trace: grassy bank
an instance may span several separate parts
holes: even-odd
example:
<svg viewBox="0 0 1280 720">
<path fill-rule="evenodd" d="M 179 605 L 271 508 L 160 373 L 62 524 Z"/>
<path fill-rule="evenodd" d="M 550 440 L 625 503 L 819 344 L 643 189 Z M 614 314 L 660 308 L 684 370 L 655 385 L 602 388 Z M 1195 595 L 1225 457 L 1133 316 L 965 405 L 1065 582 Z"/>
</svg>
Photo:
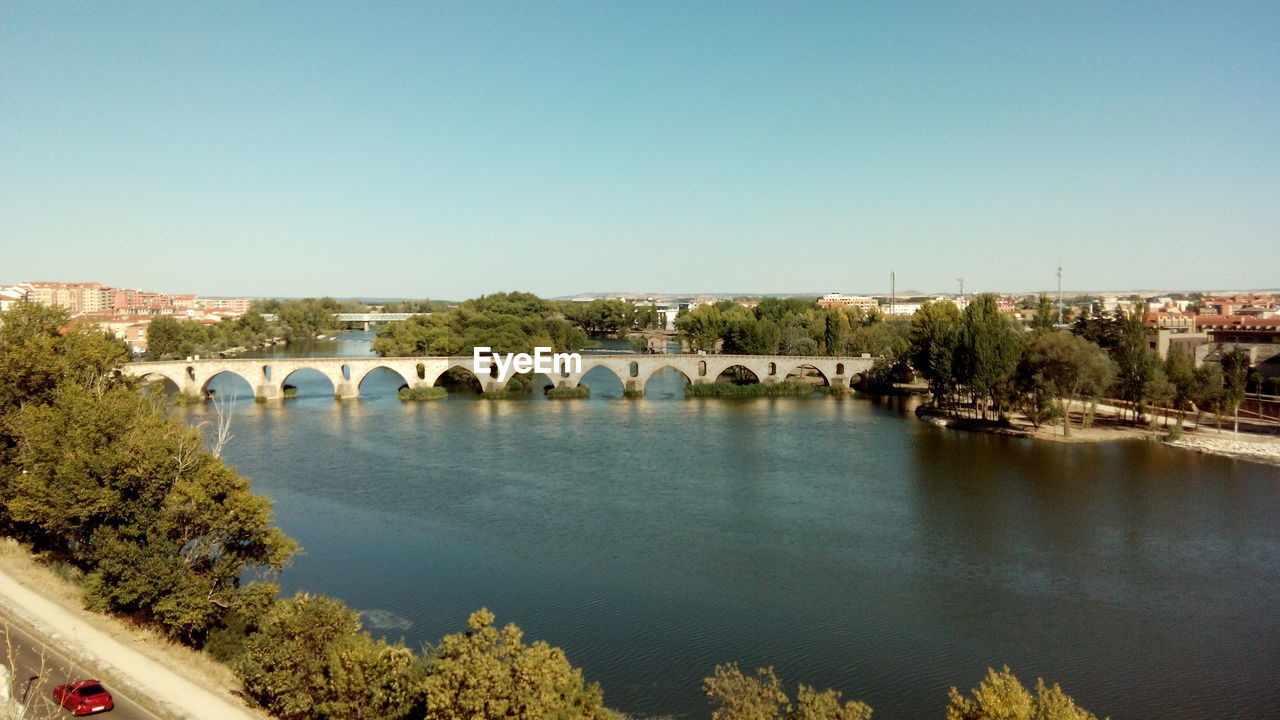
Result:
<svg viewBox="0 0 1280 720">
<path fill-rule="evenodd" d="M 550 399 L 567 399 L 586 398 L 590 396 L 590 388 L 586 385 L 579 385 L 575 387 L 570 387 L 550 388 L 545 393 L 546 397 Z"/>
<path fill-rule="evenodd" d="M 787 382 L 772 384 L 755 383 L 743 385 L 738 385 L 730 383 L 719 382 L 707 384 L 690 384 L 685 387 L 685 397 L 763 397 L 786 396 L 806 396 L 825 389 L 821 386 L 817 386 L 805 383 L 795 383 Z"/>
<path fill-rule="evenodd" d="M 448 393 L 444 387 L 425 387 L 413 388 L 405 387 L 400 389 L 398 394 L 401 401 L 421 401 L 436 400 L 445 398 Z"/>
</svg>

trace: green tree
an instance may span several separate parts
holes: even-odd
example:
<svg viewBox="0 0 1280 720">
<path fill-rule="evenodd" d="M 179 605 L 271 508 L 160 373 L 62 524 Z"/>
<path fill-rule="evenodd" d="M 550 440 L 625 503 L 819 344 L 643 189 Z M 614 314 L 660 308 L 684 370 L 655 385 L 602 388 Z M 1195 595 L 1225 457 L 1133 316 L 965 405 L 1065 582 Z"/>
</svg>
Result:
<svg viewBox="0 0 1280 720">
<path fill-rule="evenodd" d="M 501 293 L 470 300 L 455 308 L 412 317 L 406 321 L 390 323 L 380 331 L 372 347 L 382 356 L 449 356 L 470 354 L 474 347 L 487 346 L 497 353 L 530 352 L 537 346 L 549 347 L 558 352 L 571 352 L 579 350 L 589 342 L 585 331 L 560 315 L 559 308 L 548 301 L 526 293 Z"/>
<path fill-rule="evenodd" d="M 1067 333 L 1049 332 L 1034 337 L 1026 349 L 1023 362 L 1039 385 L 1050 391 L 1058 404 L 1058 414 L 1062 417 L 1064 435 L 1070 436 L 1069 408 L 1079 395 L 1097 395 L 1108 387 L 1114 374 L 1114 364 L 1101 348 L 1079 336 Z"/>
<path fill-rule="evenodd" d="M 961 339 L 961 314 L 954 302 L 927 302 L 912 316 L 909 355 L 912 366 L 928 383 L 936 405 L 943 406 L 952 400 L 957 384 L 956 356 Z"/>
<path fill-rule="evenodd" d="M 1165 376 L 1173 386 L 1172 402 L 1173 408 L 1179 412 L 1177 426 L 1180 430 L 1187 411 L 1193 404 L 1197 383 L 1194 362 L 1190 355 L 1178 345 L 1171 345 L 1168 350 L 1165 361 L 1164 368 Z"/>
<path fill-rule="evenodd" d="M 128 384 L 128 380 L 114 376 L 116 369 L 131 357 L 127 345 L 89 323 L 70 323 L 65 309 L 20 301 L 0 316 L 0 378 L 0 415 L 10 413 L 23 405 L 48 403 L 60 383 L 71 381 L 87 385 Z"/>
<path fill-rule="evenodd" d="M 1136 306 L 1130 313 L 1119 313 L 1120 342 L 1111 352 L 1117 366 L 1116 388 L 1120 397 L 1130 403 L 1135 423 L 1140 420 L 1148 395 L 1148 385 L 1154 377 L 1159 360 L 1148 344 L 1145 307 Z"/>
<path fill-rule="evenodd" d="M 1121 344 L 1123 337 L 1122 321 L 1118 314 L 1112 316 L 1091 314 L 1086 306 L 1084 313 L 1077 317 L 1072 326 L 1072 332 L 1083 337 L 1110 352 Z"/>
<path fill-rule="evenodd" d="M 806 356 L 814 356 L 819 354 L 819 347 L 817 342 L 813 340 L 797 319 L 793 317 L 779 328 L 779 337 L 778 352 L 783 355 Z"/>
<path fill-rule="evenodd" d="M 995 295 L 987 293 L 976 296 L 965 309 L 961 325 L 961 335 L 957 360 L 958 378 L 970 390 L 981 417 L 986 418 L 988 405 L 994 405 L 998 415 L 1003 400 L 1013 396 L 1012 380 L 1023 350 L 1024 340 L 1020 331 L 1015 328 L 1008 318 L 999 312 Z"/>
<path fill-rule="evenodd" d="M 1048 296 L 1042 293 L 1038 297 L 1035 314 L 1032 323 L 1032 327 L 1033 333 L 1040 334 L 1052 331 L 1056 323 L 1057 315 L 1054 307 Z"/>
<path fill-rule="evenodd" d="M 731 354 L 776 354 L 780 335 L 776 325 L 768 320 L 760 321 L 751 316 L 730 320 L 725 330 L 723 352 Z"/>
<path fill-rule="evenodd" d="M 1193 397 L 1197 408 L 1197 424 L 1199 424 L 1200 415 L 1205 409 L 1214 413 L 1220 430 L 1221 424 L 1221 411 L 1225 404 L 1225 380 L 1221 365 L 1214 363 L 1206 363 L 1196 370 L 1196 389 Z"/>
<path fill-rule="evenodd" d="M 601 720 L 617 718 L 617 714 L 604 707 L 602 692 L 597 684 L 585 684 L 581 670 L 570 665 L 563 651 L 540 641 L 525 646 L 522 631 L 512 623 L 501 630 L 493 626 L 494 614 L 482 608 L 470 616 L 468 623 L 470 631 L 446 636 L 430 658 L 430 673 L 425 680 L 427 720 L 494 720 L 517 718 L 528 720 Z"/>
<path fill-rule="evenodd" d="M 246 694 L 274 716 L 286 720 L 395 720 L 421 712 L 425 671 L 422 661 L 402 645 L 390 645 L 362 632 L 358 614 L 336 599 L 300 593 L 290 600 L 277 601 L 266 613 L 257 629 L 248 637 L 244 654 L 232 666 L 245 685 Z"/>
<path fill-rule="evenodd" d="M 1251 365 L 1251 357 L 1249 351 L 1236 345 L 1231 351 L 1221 353 L 1220 363 L 1224 379 L 1223 401 L 1225 406 L 1233 415 L 1233 433 L 1238 435 L 1239 417 L 1239 408 L 1246 396 L 1246 385 Z"/>
<path fill-rule="evenodd" d="M 830 689 L 820 692 L 809 686 L 800 685 L 793 705 L 772 668 L 758 668 L 753 676 L 745 676 L 735 663 L 715 667 L 714 675 L 704 679 L 703 692 L 718 705 L 712 716 L 713 720 L 868 720 L 873 712 L 866 703 L 852 701 L 841 703 L 841 693 Z"/>
<path fill-rule="evenodd" d="M 254 601 L 259 589 L 241 580 L 253 568 L 268 573 L 280 570 L 297 548 L 271 523 L 270 501 L 249 491 L 248 482 L 206 451 L 199 432 L 166 415 L 157 398 L 142 395 L 128 385 L 92 388 L 65 382 L 56 389 L 52 403 L 24 407 L 14 422 L 22 450 L 17 459 L 19 471 L 4 486 L 0 497 L 17 535 L 85 570 L 84 599 L 93 610 L 121 612 L 152 619 L 171 635 L 198 644 L 226 611 Z"/>
<path fill-rule="evenodd" d="M 1080 707 L 1055 684 L 1051 687 L 1046 686 L 1043 680 L 1038 678 L 1034 695 L 1024 687 L 1010 671 L 1007 666 L 999 672 L 989 668 L 986 679 L 966 697 L 953 687 L 950 691 L 950 700 L 946 714 L 947 720 L 1097 720 L 1096 716 Z"/>
<path fill-rule="evenodd" d="M 758 319 L 769 319 L 781 326 L 790 318 L 802 316 L 808 311 L 819 309 L 816 300 L 809 298 L 787 298 L 767 297 L 760 300 L 755 309 L 755 313 Z"/>
<path fill-rule="evenodd" d="M 728 326 L 728 321 L 721 310 L 714 305 L 703 305 L 678 315 L 674 325 L 681 339 L 691 350 L 711 352 L 715 350 L 717 343 L 723 336 Z"/>
<path fill-rule="evenodd" d="M 827 354 L 835 356 L 848 354 L 852 336 L 852 332 L 848 316 L 840 310 L 835 308 L 826 310 L 824 321 L 825 328 L 824 337 L 824 344 Z"/>
</svg>

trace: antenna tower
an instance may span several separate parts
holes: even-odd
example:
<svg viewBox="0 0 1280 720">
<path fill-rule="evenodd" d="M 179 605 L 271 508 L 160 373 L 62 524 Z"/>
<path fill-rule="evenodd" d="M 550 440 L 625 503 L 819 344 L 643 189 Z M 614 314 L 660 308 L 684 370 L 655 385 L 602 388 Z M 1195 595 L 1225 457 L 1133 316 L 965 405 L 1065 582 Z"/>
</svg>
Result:
<svg viewBox="0 0 1280 720">
<path fill-rule="evenodd" d="M 1063 310 L 1062 287 L 1063 270 L 1061 264 L 1059 264 L 1056 273 L 1058 285 L 1058 325 L 1062 325 L 1063 321 Z"/>
</svg>

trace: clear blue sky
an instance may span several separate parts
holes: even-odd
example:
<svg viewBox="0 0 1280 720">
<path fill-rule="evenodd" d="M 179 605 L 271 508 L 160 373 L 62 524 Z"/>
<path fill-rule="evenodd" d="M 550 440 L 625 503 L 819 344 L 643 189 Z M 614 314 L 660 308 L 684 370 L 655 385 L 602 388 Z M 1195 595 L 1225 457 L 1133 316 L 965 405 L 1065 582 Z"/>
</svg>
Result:
<svg viewBox="0 0 1280 720">
<path fill-rule="evenodd" d="M 0 5 L 0 282 L 58 278 L 208 294 L 466 297 L 509 288 L 555 295 L 591 290 L 768 292 L 884 290 L 892 268 L 901 287 L 946 292 L 964 274 L 969 289 L 1048 289 L 1060 257 L 1071 288 L 1280 286 L 1280 2 L 729 3 L 700 2 L 112 3 L 9 0 Z"/>
</svg>

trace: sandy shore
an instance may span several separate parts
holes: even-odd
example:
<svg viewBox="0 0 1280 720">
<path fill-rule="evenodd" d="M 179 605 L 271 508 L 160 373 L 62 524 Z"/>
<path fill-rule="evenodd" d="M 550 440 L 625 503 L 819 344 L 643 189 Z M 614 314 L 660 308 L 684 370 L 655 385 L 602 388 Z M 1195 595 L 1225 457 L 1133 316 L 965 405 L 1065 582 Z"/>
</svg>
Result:
<svg viewBox="0 0 1280 720">
<path fill-rule="evenodd" d="M 1176 441 L 1169 441 L 1168 444 L 1204 453 L 1216 454 L 1250 460 L 1266 462 L 1280 465 L 1280 437 L 1255 435 L 1243 433 L 1237 436 L 1225 431 L 1221 434 L 1208 434 L 1184 435 Z M 1202 430 L 1203 434 L 1211 431 Z"/>
<path fill-rule="evenodd" d="M 1204 423 L 1197 427 L 1193 422 L 1185 421 L 1180 439 L 1167 441 L 1171 428 L 1162 423 L 1154 429 L 1136 426 L 1121 421 L 1121 408 L 1100 404 L 1093 426 L 1089 428 L 1080 428 L 1078 414 L 1073 414 L 1072 425 L 1069 436 L 1064 433 L 1061 423 L 1036 427 L 1021 416 L 1014 416 L 1008 426 L 949 417 L 928 409 L 918 410 L 917 415 L 928 422 L 956 429 L 1007 435 L 1063 443 L 1085 443 L 1114 441 L 1128 439 L 1157 439 L 1169 445 L 1199 452 L 1280 465 L 1280 436 L 1242 432 L 1237 435 L 1226 429 L 1219 431 Z"/>
</svg>

